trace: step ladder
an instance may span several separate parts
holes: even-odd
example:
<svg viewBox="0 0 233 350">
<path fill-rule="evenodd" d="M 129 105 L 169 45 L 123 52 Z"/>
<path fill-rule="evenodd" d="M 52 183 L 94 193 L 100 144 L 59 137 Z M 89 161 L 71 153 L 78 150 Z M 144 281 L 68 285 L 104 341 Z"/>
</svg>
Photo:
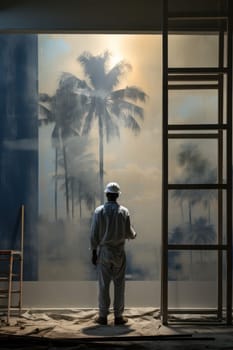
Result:
<svg viewBox="0 0 233 350">
<path fill-rule="evenodd" d="M 0 250 L 0 311 L 6 314 L 6 321 L 9 326 L 10 320 L 11 312 L 16 310 L 20 316 L 22 308 L 22 295 L 23 273 L 23 258 L 24 236 L 24 205 L 22 205 L 20 209 L 20 245 L 19 250 Z"/>
</svg>

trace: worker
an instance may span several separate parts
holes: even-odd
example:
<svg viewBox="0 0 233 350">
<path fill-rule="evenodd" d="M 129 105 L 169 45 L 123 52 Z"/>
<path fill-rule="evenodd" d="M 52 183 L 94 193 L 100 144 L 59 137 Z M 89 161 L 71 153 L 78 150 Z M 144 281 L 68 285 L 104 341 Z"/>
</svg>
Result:
<svg viewBox="0 0 233 350">
<path fill-rule="evenodd" d="M 114 313 L 114 321 L 115 325 L 123 325 L 128 322 L 127 318 L 123 316 L 124 309 L 126 257 L 124 247 L 126 239 L 133 239 L 136 237 L 136 233 L 130 222 L 130 217 L 128 209 L 118 204 L 117 200 L 121 192 L 119 184 L 115 182 L 110 182 L 105 189 L 107 200 L 104 204 L 96 208 L 93 216 L 91 228 L 91 238 L 92 262 L 97 268 L 99 288 L 99 316 L 95 319 L 96 323 L 103 325 L 107 325 L 107 319 L 109 312 L 110 302 L 110 296 L 109 292 L 110 282 L 113 281 L 114 287 L 114 301 L 113 305 Z"/>
</svg>

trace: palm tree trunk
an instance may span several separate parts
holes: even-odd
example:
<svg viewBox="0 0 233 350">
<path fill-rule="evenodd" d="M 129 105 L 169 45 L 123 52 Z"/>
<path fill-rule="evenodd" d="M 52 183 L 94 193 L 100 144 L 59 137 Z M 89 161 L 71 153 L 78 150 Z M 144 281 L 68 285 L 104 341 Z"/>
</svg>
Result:
<svg viewBox="0 0 233 350">
<path fill-rule="evenodd" d="M 192 205 L 190 201 L 189 203 L 189 219 L 190 229 L 192 229 Z"/>
<path fill-rule="evenodd" d="M 64 140 L 62 137 L 62 145 L 63 155 L 64 165 L 65 181 L 65 189 L 66 205 L 66 214 L 68 219 L 69 217 L 69 212 L 70 214 L 69 205 L 69 195 L 68 178 L 68 170 L 67 165 L 66 150 L 64 142 Z"/>
<path fill-rule="evenodd" d="M 71 207 L 72 213 L 72 219 L 74 219 L 74 177 L 72 177 L 71 180 L 71 201 L 72 209 Z"/>
<path fill-rule="evenodd" d="M 189 204 L 188 210 L 189 208 L 189 225 L 191 233 L 192 231 L 192 205 L 190 201 L 189 202 L 188 206 Z M 190 252 L 190 274 L 192 280 L 193 270 L 193 260 L 192 249 Z"/>
<path fill-rule="evenodd" d="M 101 116 L 100 115 L 98 119 L 99 123 L 99 168 L 100 186 L 100 200 L 102 204 L 104 201 L 104 163 L 103 156 L 104 158 L 103 133 L 103 125 Z"/>
<path fill-rule="evenodd" d="M 185 220 L 184 215 L 183 202 L 184 201 L 180 201 L 180 206 L 181 214 L 182 222 L 184 225 Z"/>
<path fill-rule="evenodd" d="M 211 208 L 210 199 L 208 202 L 208 222 L 210 225 L 211 221 Z"/>
<path fill-rule="evenodd" d="M 193 275 L 193 254 L 191 249 L 190 254 L 190 278 L 192 281 Z"/>
<path fill-rule="evenodd" d="M 79 190 L 79 210 L 80 220 L 82 216 L 82 200 L 81 189 L 81 185 L 79 181 L 79 188 L 78 186 Z"/>
<path fill-rule="evenodd" d="M 57 213 L 58 215 L 57 210 L 57 195 L 58 181 L 58 177 L 57 179 L 58 173 L 58 149 L 56 146 L 55 151 L 55 180 L 54 197 L 54 211 L 55 221 L 57 221 Z"/>
</svg>

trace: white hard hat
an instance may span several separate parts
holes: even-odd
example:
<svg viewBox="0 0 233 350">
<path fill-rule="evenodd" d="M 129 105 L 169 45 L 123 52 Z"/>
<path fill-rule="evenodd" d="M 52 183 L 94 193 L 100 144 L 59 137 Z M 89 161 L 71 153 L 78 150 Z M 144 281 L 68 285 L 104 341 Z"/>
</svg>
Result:
<svg viewBox="0 0 233 350">
<path fill-rule="evenodd" d="M 120 187 L 118 183 L 114 182 L 109 182 L 111 183 L 108 183 L 106 187 L 104 192 L 107 193 L 113 193 L 118 194 L 122 193 L 120 191 Z"/>
</svg>

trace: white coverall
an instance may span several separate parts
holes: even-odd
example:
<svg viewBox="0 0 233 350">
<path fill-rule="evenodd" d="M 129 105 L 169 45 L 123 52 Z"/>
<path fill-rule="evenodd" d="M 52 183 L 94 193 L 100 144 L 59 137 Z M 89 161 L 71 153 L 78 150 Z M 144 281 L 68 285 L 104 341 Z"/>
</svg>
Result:
<svg viewBox="0 0 233 350">
<path fill-rule="evenodd" d="M 99 317 L 107 317 L 108 313 L 109 313 L 110 301 L 109 289 L 111 280 L 113 280 L 114 286 L 114 303 L 113 305 L 115 317 L 121 317 L 124 310 L 125 272 L 126 266 L 126 258 L 124 249 L 125 239 L 133 239 L 136 237 L 136 233 L 132 227 L 130 222 L 130 218 L 128 209 L 120 205 L 117 202 L 109 201 L 102 205 L 96 208 L 93 218 L 91 228 L 91 250 L 98 249 L 98 255 L 97 266 L 99 286 Z"/>
</svg>

